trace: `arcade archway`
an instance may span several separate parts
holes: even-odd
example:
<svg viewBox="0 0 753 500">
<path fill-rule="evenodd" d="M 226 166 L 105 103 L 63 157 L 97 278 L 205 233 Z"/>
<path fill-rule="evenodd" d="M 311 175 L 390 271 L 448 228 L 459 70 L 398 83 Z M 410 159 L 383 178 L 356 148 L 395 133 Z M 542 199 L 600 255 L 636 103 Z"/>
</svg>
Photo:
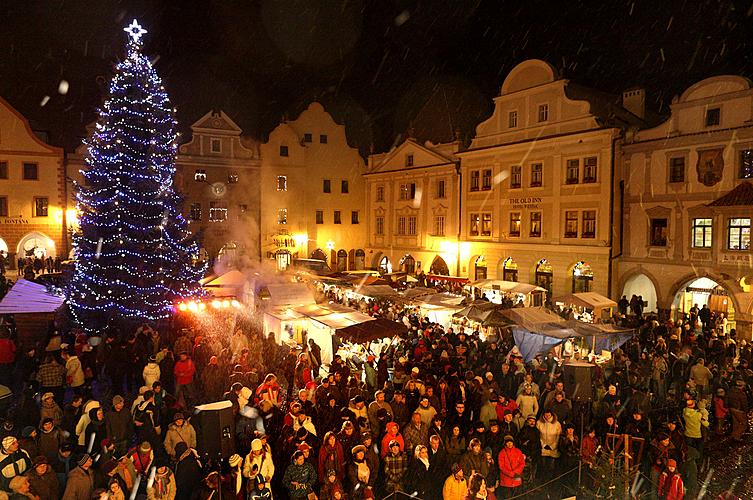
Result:
<svg viewBox="0 0 753 500">
<path fill-rule="evenodd" d="M 501 262 L 499 267 L 498 276 L 501 276 L 501 279 L 505 281 L 518 282 L 518 264 L 513 261 L 512 257 L 508 257 Z"/>
<path fill-rule="evenodd" d="M 551 298 L 553 286 L 553 268 L 547 259 L 543 258 L 537 263 L 535 270 L 535 284 L 547 290 L 547 297 Z"/>
<path fill-rule="evenodd" d="M 378 265 L 379 271 L 383 274 L 388 274 L 392 273 L 392 265 L 388 257 L 387 256 L 383 256 L 380 260 Z"/>
<path fill-rule="evenodd" d="M 400 265 L 401 271 L 405 272 L 409 274 L 415 274 L 415 260 L 410 254 L 406 254 L 400 261 Z"/>
<path fill-rule="evenodd" d="M 685 282 L 675 293 L 672 305 L 672 310 L 676 319 L 689 312 L 692 307 L 697 306 L 700 311 L 705 304 L 715 315 L 724 314 L 728 321 L 726 332 L 727 334 L 731 328 L 734 328 L 735 310 L 734 303 L 730 294 L 724 286 L 712 278 L 705 277 L 691 279 Z"/>
<path fill-rule="evenodd" d="M 56 257 L 56 250 L 54 241 L 50 238 L 42 233 L 36 231 L 26 235 L 19 241 L 17 249 L 17 255 L 21 257 L 41 258 L 52 257 Z"/>
<path fill-rule="evenodd" d="M 657 306 L 658 302 L 656 287 L 651 279 L 643 273 L 639 273 L 632 276 L 626 280 L 622 290 L 621 296 L 625 296 L 629 301 L 634 296 L 641 297 L 645 305 L 643 312 L 658 312 Z"/>
<path fill-rule="evenodd" d="M 486 279 L 488 275 L 487 270 L 487 263 L 484 256 L 480 255 L 475 259 L 474 264 L 474 280 L 476 281 Z"/>
<path fill-rule="evenodd" d="M 575 293 L 588 292 L 592 290 L 593 276 L 593 272 L 590 265 L 583 261 L 579 261 L 572 267 L 572 292 Z"/>
<path fill-rule="evenodd" d="M 429 272 L 431 274 L 436 275 L 449 276 L 449 269 L 444 259 L 440 256 L 436 256 L 432 262 Z"/>
</svg>

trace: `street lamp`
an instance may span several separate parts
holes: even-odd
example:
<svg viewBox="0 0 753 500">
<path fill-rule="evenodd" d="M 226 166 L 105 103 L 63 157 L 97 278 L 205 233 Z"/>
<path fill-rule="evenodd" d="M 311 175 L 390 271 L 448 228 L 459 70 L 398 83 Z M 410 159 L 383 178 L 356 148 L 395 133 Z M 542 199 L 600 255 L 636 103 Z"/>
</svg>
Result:
<svg viewBox="0 0 753 500">
<path fill-rule="evenodd" d="M 335 246 L 335 242 L 333 240 L 329 240 L 328 242 L 327 240 L 326 246 L 330 251 L 334 250 Z"/>
</svg>

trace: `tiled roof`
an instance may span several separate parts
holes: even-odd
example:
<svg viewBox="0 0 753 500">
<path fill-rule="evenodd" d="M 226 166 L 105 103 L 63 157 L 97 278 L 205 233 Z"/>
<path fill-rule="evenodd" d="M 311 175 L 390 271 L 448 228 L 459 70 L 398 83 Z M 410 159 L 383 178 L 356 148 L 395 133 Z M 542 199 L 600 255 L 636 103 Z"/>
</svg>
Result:
<svg viewBox="0 0 753 500">
<path fill-rule="evenodd" d="M 725 195 L 710 203 L 707 205 L 712 207 L 731 206 L 753 206 L 753 183 L 746 181 L 740 184 Z"/>
</svg>

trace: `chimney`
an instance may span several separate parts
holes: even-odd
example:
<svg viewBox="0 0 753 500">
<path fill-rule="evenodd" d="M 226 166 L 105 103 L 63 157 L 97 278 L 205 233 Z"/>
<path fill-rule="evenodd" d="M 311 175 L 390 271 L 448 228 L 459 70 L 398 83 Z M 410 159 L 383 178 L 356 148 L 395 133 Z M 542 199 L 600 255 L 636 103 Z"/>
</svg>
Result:
<svg viewBox="0 0 753 500">
<path fill-rule="evenodd" d="M 645 117 L 645 89 L 641 88 L 635 88 L 624 91 L 622 94 L 622 107 L 636 116 L 642 119 Z"/>
</svg>

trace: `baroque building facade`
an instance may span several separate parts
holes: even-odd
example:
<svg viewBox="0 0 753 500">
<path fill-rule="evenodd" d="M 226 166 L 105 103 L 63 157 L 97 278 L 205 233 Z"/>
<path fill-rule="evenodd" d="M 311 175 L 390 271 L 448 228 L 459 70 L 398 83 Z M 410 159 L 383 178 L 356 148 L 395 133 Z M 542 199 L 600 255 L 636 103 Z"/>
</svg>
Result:
<svg viewBox="0 0 753 500">
<path fill-rule="evenodd" d="M 73 213 L 66 210 L 66 192 L 64 150 L 45 143 L 33 132 L 27 120 L 5 100 L 0 97 L 0 253 L 7 257 L 10 268 L 15 268 L 19 258 L 38 257 L 59 257 L 64 260 L 68 258 L 69 247 L 66 235 L 74 223 Z"/>
<path fill-rule="evenodd" d="M 442 144 L 420 144 L 410 137 L 390 152 L 370 155 L 366 181 L 366 209 L 368 213 L 368 266 L 386 273 L 401 271 L 411 274 L 423 272 L 427 274 L 440 276 L 457 275 L 458 267 L 457 255 L 460 205 L 460 189 L 459 160 L 456 155 L 461 147 L 460 141 Z"/>
<path fill-rule="evenodd" d="M 460 274 L 473 280 L 492 278 L 536 284 L 546 289 L 550 298 L 573 292 L 592 291 L 608 296 L 611 282 L 612 204 L 616 143 L 625 127 L 640 125 L 643 112 L 636 105 L 631 113 L 610 96 L 586 88 L 560 77 L 552 66 L 541 60 L 527 60 L 515 67 L 504 80 L 491 117 L 477 126 L 476 135 L 467 150 L 458 153 L 462 178 L 461 225 L 459 250 Z M 632 107 L 631 95 L 627 95 L 624 107 Z"/>
<path fill-rule="evenodd" d="M 367 267 L 365 251 L 366 235 L 364 162 L 357 149 L 348 144 L 344 126 L 336 122 L 320 103 L 314 101 L 294 120 L 285 120 L 270 133 L 268 140 L 261 145 L 261 209 L 260 226 L 262 258 L 274 260 L 278 269 L 287 269 L 297 259 L 313 259 L 325 262 L 332 271 L 361 270 Z"/>
<path fill-rule="evenodd" d="M 618 207 L 621 238 L 617 243 L 619 255 L 615 265 L 618 276 L 614 296 L 641 295 L 648 309 L 676 318 L 696 304 L 727 316 L 728 328 L 736 328 L 740 337 L 751 338 L 751 322 L 753 318 L 753 254 L 750 244 L 751 222 L 753 214 L 753 86 L 748 79 L 737 76 L 718 76 L 703 80 L 691 86 L 671 103 L 671 116 L 657 127 L 628 134 L 621 146 L 622 204 Z"/>
</svg>

